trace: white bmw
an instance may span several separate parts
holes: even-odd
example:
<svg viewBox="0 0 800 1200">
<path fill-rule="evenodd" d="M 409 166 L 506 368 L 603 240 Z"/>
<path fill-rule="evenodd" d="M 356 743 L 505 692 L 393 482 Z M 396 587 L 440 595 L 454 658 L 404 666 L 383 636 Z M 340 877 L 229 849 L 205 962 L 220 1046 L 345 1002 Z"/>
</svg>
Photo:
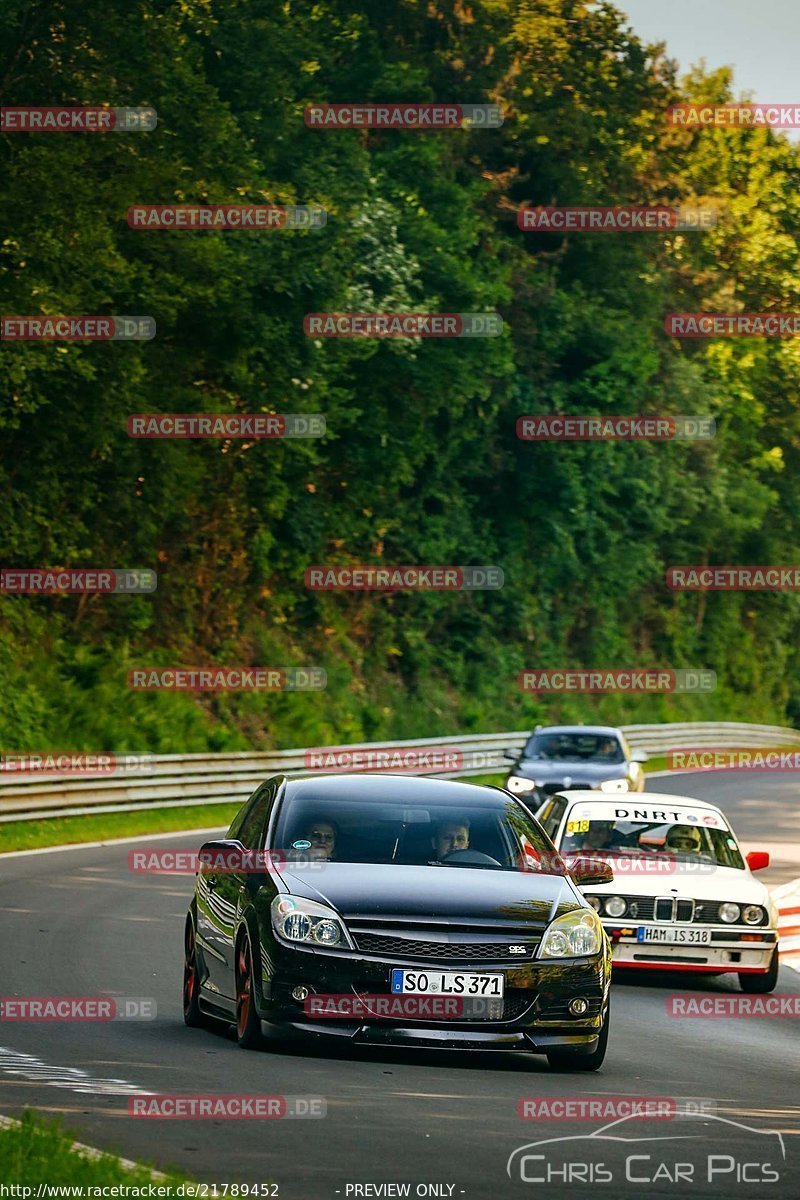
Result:
<svg viewBox="0 0 800 1200">
<path fill-rule="evenodd" d="M 757 850 L 743 856 L 735 836 L 721 810 L 705 802 L 675 795 L 605 796 L 584 791 L 566 791 L 550 799 L 536 814 L 564 858 L 591 874 L 593 860 L 602 859 L 613 869 L 614 883 L 581 882 L 581 889 L 600 916 L 612 944 L 614 965 L 625 968 L 675 970 L 713 974 L 736 973 L 745 993 L 767 993 L 776 987 L 778 971 L 777 910 L 766 887 L 752 873 L 769 865 L 769 854 Z"/>
</svg>

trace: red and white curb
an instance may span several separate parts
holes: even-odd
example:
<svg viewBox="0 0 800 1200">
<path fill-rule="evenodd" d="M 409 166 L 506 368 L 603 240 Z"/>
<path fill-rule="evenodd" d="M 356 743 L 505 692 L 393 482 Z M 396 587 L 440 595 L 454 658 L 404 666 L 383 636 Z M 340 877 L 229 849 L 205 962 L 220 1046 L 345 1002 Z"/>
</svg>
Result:
<svg viewBox="0 0 800 1200">
<path fill-rule="evenodd" d="M 780 963 L 800 972 L 800 878 L 771 891 L 772 897 L 779 909 L 778 927 L 780 943 Z"/>
</svg>

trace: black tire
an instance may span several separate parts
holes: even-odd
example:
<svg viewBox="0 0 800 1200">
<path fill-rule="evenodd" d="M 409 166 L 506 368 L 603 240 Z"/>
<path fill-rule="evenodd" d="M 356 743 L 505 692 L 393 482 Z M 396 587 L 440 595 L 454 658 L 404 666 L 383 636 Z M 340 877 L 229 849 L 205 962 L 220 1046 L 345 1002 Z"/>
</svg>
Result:
<svg viewBox="0 0 800 1200">
<path fill-rule="evenodd" d="M 742 991 L 749 994 L 765 994 L 771 992 L 775 989 L 778 980 L 779 962 L 778 947 L 776 946 L 770 961 L 768 971 L 762 974 L 740 973 L 738 977 Z"/>
<path fill-rule="evenodd" d="M 572 1072 L 577 1071 L 596 1071 L 602 1066 L 606 1053 L 608 1038 L 610 1015 L 610 1006 L 606 1012 L 606 1017 L 600 1032 L 595 1050 L 587 1054 L 577 1050 L 556 1050 L 547 1054 L 548 1062 L 551 1068 L 560 1071 Z"/>
<path fill-rule="evenodd" d="M 235 976 L 236 982 L 236 1031 L 238 1044 L 245 1049 L 254 1049 L 260 1047 L 263 1043 L 261 1023 L 256 1009 L 252 951 L 249 935 L 246 930 L 241 936 L 237 947 Z"/>
<path fill-rule="evenodd" d="M 209 1028 L 210 1020 L 201 1010 L 199 1004 L 199 974 L 197 968 L 196 945 L 196 937 L 194 919 L 190 911 L 186 921 L 184 943 L 185 949 L 183 987 L 183 1011 L 184 1021 L 187 1026 L 195 1028 Z"/>
</svg>

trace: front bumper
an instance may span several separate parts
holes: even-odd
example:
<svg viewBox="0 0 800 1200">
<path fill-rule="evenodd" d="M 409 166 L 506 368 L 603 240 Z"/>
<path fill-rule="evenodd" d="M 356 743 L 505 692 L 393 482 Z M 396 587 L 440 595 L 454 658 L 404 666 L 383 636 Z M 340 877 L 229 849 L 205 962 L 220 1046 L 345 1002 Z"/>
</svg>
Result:
<svg viewBox="0 0 800 1200">
<path fill-rule="evenodd" d="M 777 942 L 777 931 L 766 928 L 751 928 L 746 931 L 747 941 L 743 937 L 745 931 L 723 926 L 709 927 L 712 940 L 708 943 L 671 943 L 639 942 L 635 932 L 631 934 L 628 927 L 603 921 L 612 944 L 612 963 L 615 968 L 703 971 L 710 973 L 766 973 Z M 688 928 L 684 924 L 664 927 L 684 931 Z"/>
<path fill-rule="evenodd" d="M 601 1028 L 608 1000 L 611 966 L 610 949 L 606 946 L 598 956 L 564 962 L 532 962 L 516 967 L 485 962 L 467 964 L 399 959 L 390 962 L 354 952 L 336 953 L 273 944 L 267 954 L 262 947 L 262 971 L 259 1015 L 264 1022 L 298 1036 L 345 1038 L 356 1044 L 407 1046 L 438 1049 L 498 1049 L 543 1052 L 556 1048 L 593 1049 Z M 330 995 L 355 1001 L 364 996 L 378 996 L 394 1002 L 402 999 L 390 992 L 390 971 L 397 967 L 412 970 L 464 971 L 504 975 L 505 989 L 502 1015 L 467 1018 L 397 1017 L 395 1004 L 391 1015 L 312 1015 L 312 999 Z M 589 1001 L 586 1015 L 570 1016 L 566 1004 L 579 996 Z M 291 990 L 302 985 L 310 994 L 305 1002 L 292 999 Z"/>
</svg>

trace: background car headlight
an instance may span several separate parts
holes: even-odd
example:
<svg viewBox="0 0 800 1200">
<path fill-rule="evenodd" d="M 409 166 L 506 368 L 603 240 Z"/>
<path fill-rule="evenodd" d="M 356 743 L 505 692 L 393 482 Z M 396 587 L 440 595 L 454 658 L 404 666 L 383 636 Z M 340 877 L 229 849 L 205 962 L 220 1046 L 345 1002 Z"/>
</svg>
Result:
<svg viewBox="0 0 800 1200">
<path fill-rule="evenodd" d="M 518 793 L 527 792 L 534 790 L 536 785 L 533 781 L 527 778 L 513 775 L 509 777 L 507 786 L 509 791 Z"/>
<path fill-rule="evenodd" d="M 606 914 L 614 918 L 621 918 L 625 914 L 627 906 L 625 901 L 622 897 L 616 896 L 612 896 L 605 900 L 604 908 Z"/>
<path fill-rule="evenodd" d="M 742 915 L 745 923 L 751 925 L 757 925 L 762 922 L 764 915 L 764 911 L 760 906 L 754 905 L 749 905 L 744 908 Z"/>
<path fill-rule="evenodd" d="M 568 913 L 552 922 L 546 932 L 540 947 L 539 956 L 545 958 L 556 958 L 579 957 L 598 953 L 602 945 L 603 935 L 602 925 L 594 911 L 581 908 Z"/>
<path fill-rule="evenodd" d="M 740 918 L 740 910 L 739 905 L 732 903 L 722 903 L 719 909 L 719 917 L 722 922 L 729 923 L 736 923 Z"/>
<path fill-rule="evenodd" d="M 287 895 L 278 895 L 273 901 L 271 907 L 272 926 L 277 936 L 288 942 L 343 948 L 352 948 L 352 944 L 344 925 L 334 910 L 325 905 L 304 898 Z"/>
<path fill-rule="evenodd" d="M 611 780 L 601 782 L 598 790 L 605 793 L 619 793 L 628 792 L 629 788 L 627 780 L 623 779 Z"/>
<path fill-rule="evenodd" d="M 601 898 L 597 896 L 586 896 L 585 898 L 589 904 L 593 907 L 596 912 L 600 912 L 601 906 Z"/>
</svg>

